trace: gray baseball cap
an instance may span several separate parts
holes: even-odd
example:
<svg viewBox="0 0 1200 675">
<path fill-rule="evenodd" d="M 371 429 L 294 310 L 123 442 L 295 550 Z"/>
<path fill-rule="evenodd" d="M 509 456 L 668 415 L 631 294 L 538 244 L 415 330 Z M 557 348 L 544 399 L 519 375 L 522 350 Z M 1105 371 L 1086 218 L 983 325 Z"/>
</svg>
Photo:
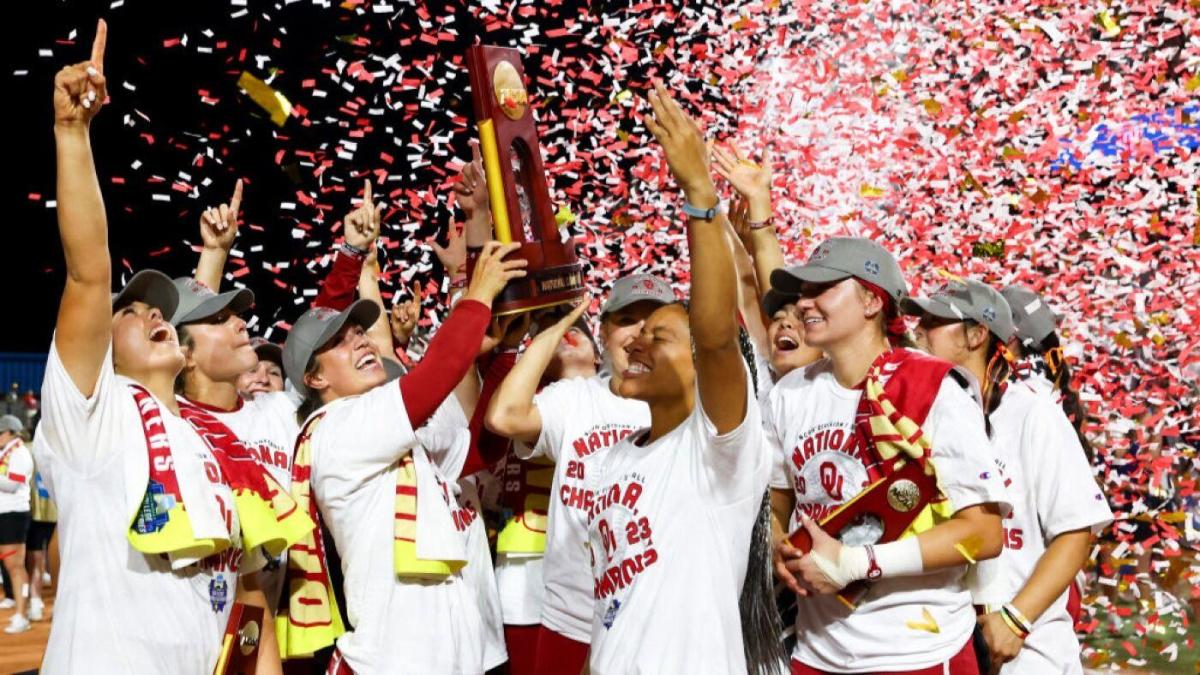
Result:
<svg viewBox="0 0 1200 675">
<path fill-rule="evenodd" d="M 855 237 L 833 237 L 821 243 L 812 253 L 806 263 L 788 268 L 775 270 L 771 276 L 772 289 L 788 295 L 798 295 L 804 282 L 821 284 L 840 281 L 852 277 L 865 281 L 880 287 L 898 304 L 908 297 L 907 285 L 899 266 L 894 257 L 881 245 L 871 239 Z"/>
<path fill-rule="evenodd" d="M 25 429 L 24 425 L 18 417 L 10 414 L 6 414 L 0 417 L 0 432 L 4 432 L 7 431 L 16 433 L 24 430 Z"/>
<path fill-rule="evenodd" d="M 927 298 L 908 298 L 901 307 L 905 313 L 918 316 L 926 314 L 954 321 L 971 320 L 984 325 L 1002 341 L 1007 342 L 1016 332 L 1012 312 L 1008 303 L 1001 294 L 990 286 L 974 280 L 951 280 Z"/>
<path fill-rule="evenodd" d="M 254 306 L 254 293 L 247 289 L 238 289 L 219 294 L 191 277 L 180 277 L 172 281 L 179 294 L 179 304 L 170 322 L 177 327 L 202 320 L 213 316 L 228 308 L 237 315 Z"/>
<path fill-rule="evenodd" d="M 616 280 L 601 311 L 601 317 L 640 301 L 650 301 L 665 305 L 675 303 L 678 299 L 671 287 L 666 281 L 657 276 L 650 274 L 634 274 L 621 277 Z"/>
<path fill-rule="evenodd" d="M 169 277 L 162 273 L 155 270 L 143 270 L 135 273 L 120 291 L 112 295 L 112 307 L 114 312 L 136 301 L 140 301 L 159 309 L 165 318 L 170 318 L 174 314 L 179 303 L 179 295 L 177 290 Z"/>
<path fill-rule="evenodd" d="M 304 382 L 304 375 L 311 357 L 338 334 L 348 320 L 366 329 L 373 325 L 383 311 L 375 301 L 360 298 L 344 311 L 340 312 L 331 308 L 315 307 L 306 311 L 293 326 L 283 347 L 283 365 L 287 378 L 301 395 L 307 396 L 309 391 Z"/>
<path fill-rule="evenodd" d="M 1024 344 L 1038 344 L 1050 335 L 1056 332 L 1061 317 L 1053 311 L 1039 294 L 1023 286 L 1010 285 L 1001 290 L 1001 294 L 1009 303 L 1015 323 L 1017 335 Z"/>
</svg>

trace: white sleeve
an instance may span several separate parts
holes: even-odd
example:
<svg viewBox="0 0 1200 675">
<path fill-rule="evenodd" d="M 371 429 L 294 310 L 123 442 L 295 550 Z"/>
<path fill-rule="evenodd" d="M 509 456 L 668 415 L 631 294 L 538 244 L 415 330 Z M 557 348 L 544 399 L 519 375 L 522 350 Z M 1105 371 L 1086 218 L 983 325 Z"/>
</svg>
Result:
<svg viewBox="0 0 1200 675">
<path fill-rule="evenodd" d="M 1047 544 L 1061 533 L 1090 527 L 1095 533 L 1112 521 L 1113 515 L 1092 474 L 1091 469 L 1074 429 L 1061 409 L 1047 396 L 1038 396 L 1038 404 L 1031 408 L 1022 431 L 1021 460 L 1036 500 L 1037 513 Z"/>
<path fill-rule="evenodd" d="M 45 436 L 47 452 L 67 464 L 80 468 L 88 467 L 125 449 L 116 447 L 102 432 L 102 427 L 111 427 L 118 423 L 116 405 L 119 385 L 113 368 L 111 341 L 101 365 L 92 395 L 88 398 L 77 388 L 58 355 L 57 342 L 53 339 L 50 349 L 42 389 L 40 433 Z"/>
<path fill-rule="evenodd" d="M 23 487 L 31 487 L 33 483 L 33 462 L 31 454 L 27 447 L 22 445 L 13 449 L 9 459 L 6 474 L 0 474 L 0 491 L 8 493 L 15 493 Z"/>
<path fill-rule="evenodd" d="M 749 373 L 746 373 L 746 413 L 738 427 L 724 434 L 718 434 L 715 426 L 704 411 L 697 388 L 695 406 L 690 423 L 696 425 L 700 441 L 700 461 L 705 477 L 704 482 L 713 496 L 723 503 L 732 503 L 750 497 L 760 497 L 769 482 L 771 465 L 767 443 L 764 439 L 762 421 L 758 403 L 750 384 Z"/>
<path fill-rule="evenodd" d="M 463 410 L 456 397 L 452 395 L 446 398 L 426 424 L 416 431 L 416 437 L 428 456 L 436 465 L 442 476 L 451 481 L 455 481 L 459 478 L 470 448 L 470 436 L 469 423 Z"/>
<path fill-rule="evenodd" d="M 466 414 L 456 396 L 452 394 L 442 401 L 433 414 L 421 429 L 468 429 L 469 423 Z"/>
<path fill-rule="evenodd" d="M 289 415 L 294 419 L 297 410 L 302 401 L 294 395 L 284 391 L 282 392 L 273 392 L 265 394 L 261 394 L 258 398 L 266 398 L 265 402 L 275 414 L 282 415 Z"/>
<path fill-rule="evenodd" d="M 317 428 L 313 442 L 313 473 L 327 476 L 336 476 L 349 480 L 360 480 L 388 469 L 415 446 L 418 441 L 409 419 L 397 380 L 393 380 L 377 387 L 365 394 L 348 401 L 334 402 Z"/>
<path fill-rule="evenodd" d="M 971 506 L 988 503 L 998 503 L 1003 514 L 1011 511 L 1011 502 L 998 470 L 994 451 L 986 433 L 982 409 L 956 379 L 949 375 L 943 381 L 924 426 L 924 431 L 929 434 L 932 445 L 931 455 L 940 489 L 956 512 Z"/>
<path fill-rule="evenodd" d="M 531 447 L 519 442 L 514 442 L 514 451 L 520 459 L 526 460 L 544 456 L 557 463 L 562 449 L 570 408 L 580 404 L 579 398 L 587 394 L 578 384 L 587 382 L 579 378 L 572 378 L 567 380 L 560 380 L 546 387 L 534 396 L 533 403 L 538 410 L 541 420 L 541 431 L 536 443 Z"/>
</svg>

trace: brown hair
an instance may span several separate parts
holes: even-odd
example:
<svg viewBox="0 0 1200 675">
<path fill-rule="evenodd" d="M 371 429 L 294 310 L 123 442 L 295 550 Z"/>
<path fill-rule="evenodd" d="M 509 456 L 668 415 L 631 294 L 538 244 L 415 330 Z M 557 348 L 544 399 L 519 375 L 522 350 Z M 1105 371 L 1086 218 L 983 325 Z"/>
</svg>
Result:
<svg viewBox="0 0 1200 675">
<path fill-rule="evenodd" d="M 195 342 L 193 336 L 191 336 L 187 325 L 182 325 L 176 328 L 180 348 L 188 352 L 194 350 L 195 346 Z M 174 393 L 177 395 L 183 395 L 185 391 L 186 377 L 188 370 L 185 362 L 185 366 L 181 368 L 174 382 Z"/>
<path fill-rule="evenodd" d="M 986 431 L 990 438 L 992 434 L 991 415 L 998 409 L 1012 372 L 1011 356 L 1002 340 L 989 330 L 987 334 L 987 341 L 985 349 L 985 355 L 988 360 L 984 380 L 981 384 Z M 975 321 L 968 319 L 963 322 L 964 337 L 970 327 L 982 325 Z"/>
<path fill-rule="evenodd" d="M 308 387 L 301 382 L 306 392 L 302 401 L 298 407 L 296 412 L 298 423 L 302 425 L 312 413 L 319 409 L 324 403 L 321 397 L 320 392 Z M 319 366 L 315 352 L 310 358 L 306 366 L 304 374 L 306 376 L 319 372 Z"/>
</svg>

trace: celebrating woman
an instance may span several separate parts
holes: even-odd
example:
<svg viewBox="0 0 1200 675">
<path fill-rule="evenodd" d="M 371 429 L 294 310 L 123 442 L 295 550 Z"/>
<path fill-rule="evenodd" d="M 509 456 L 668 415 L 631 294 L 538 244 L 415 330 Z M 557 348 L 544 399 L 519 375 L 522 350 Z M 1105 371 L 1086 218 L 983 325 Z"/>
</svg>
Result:
<svg viewBox="0 0 1200 675">
<path fill-rule="evenodd" d="M 637 338 L 627 347 L 629 365 L 622 376 L 619 394 L 648 404 L 651 425 L 631 435 L 612 448 L 584 459 L 586 517 L 592 560 L 594 607 L 589 665 L 591 674 L 643 672 L 745 672 L 747 667 L 738 608 L 739 595 L 746 577 L 750 537 L 770 472 L 758 411 L 738 341 L 735 272 L 724 219 L 709 171 L 708 152 L 700 129 L 660 84 L 648 96 L 654 115 L 643 120 L 662 148 L 671 172 L 682 189 L 691 257 L 691 304 L 671 303 L 648 315 Z"/>
<path fill-rule="evenodd" d="M 775 572 L 799 595 L 792 673 L 972 673 L 977 670 L 970 639 L 976 619 L 964 578 L 967 563 L 994 557 L 1002 549 L 1001 512 L 1007 498 L 994 466 L 979 407 L 970 395 L 965 377 L 950 364 L 897 346 L 906 332 L 899 308 L 908 288 L 895 260 L 880 244 L 861 238 L 835 237 L 816 247 L 806 264 L 772 273 L 774 289 L 796 295 L 808 345 L 821 349 L 827 357 L 780 379 L 765 405 L 767 436 L 776 447 L 778 465 L 772 481 L 779 539 Z M 893 498 L 905 509 L 884 517 L 916 516 L 893 541 L 880 542 L 882 523 L 877 511 L 866 512 L 833 537 L 818 525 L 874 485 L 880 484 L 914 462 L 919 469 Z M 784 525 L 804 528 L 812 548 L 806 552 L 794 548 L 783 535 Z M 932 503 L 918 510 L 920 494 L 928 495 Z M 864 579 L 872 582 L 861 595 Z"/>
<path fill-rule="evenodd" d="M 984 607 L 982 625 L 992 669 L 1004 673 L 1082 673 L 1078 643 L 1066 608 L 1068 587 L 1087 560 L 1093 533 L 1111 522 L 1113 516 L 1094 479 L 1073 427 L 1049 393 L 1035 384 L 1011 377 L 1006 346 L 1018 333 L 1009 304 L 999 292 L 975 280 L 954 280 L 928 298 L 910 299 L 906 309 L 920 317 L 917 339 L 926 350 L 970 371 L 983 385 L 983 403 L 999 470 L 1005 478 L 1013 508 L 1004 521 L 1004 552 L 997 558 L 980 562 L 975 571 L 975 603 Z"/>
<path fill-rule="evenodd" d="M 387 381 L 379 349 L 365 333 L 380 318 L 381 308 L 372 300 L 359 300 L 342 312 L 320 307 L 309 310 L 295 323 L 284 346 L 285 370 L 292 385 L 306 397 L 300 411 L 307 416 L 298 439 L 293 489 L 300 497 L 311 492 L 341 554 L 348 617 L 354 629 L 339 639 L 330 672 L 450 672 L 481 673 L 487 668 L 483 624 L 473 584 L 468 583 L 461 568 L 468 562 L 467 521 L 456 517 L 448 483 L 457 480 L 463 457 L 455 462 L 425 451 L 423 445 L 442 446 L 421 439 L 417 431 L 441 408 L 455 387 L 469 372 L 491 317 L 490 303 L 510 279 L 524 276 L 524 260 L 502 261 L 519 245 L 491 242 L 481 252 L 469 287 L 430 343 L 422 361 L 397 380 Z M 302 573 L 292 591 L 291 620 L 312 609 L 312 603 L 297 597 L 313 574 L 310 547 L 293 554 L 288 565 Z M 329 587 L 311 590 L 326 603 L 327 622 L 337 621 Z M 453 416 L 464 427 L 467 411 L 459 409 Z M 316 573 L 323 578 L 326 570 L 318 564 Z"/>
<path fill-rule="evenodd" d="M 166 276 L 148 269 L 133 276 L 118 295 L 110 295 L 111 270 L 105 210 L 90 148 L 89 125 L 107 99 L 103 62 L 107 24 L 99 21 L 90 60 L 62 69 L 55 78 L 54 103 L 59 227 L 68 271 L 42 389 L 43 418 L 37 462 L 51 478 L 59 509 L 62 564 L 57 606 L 42 670 L 47 673 L 160 672 L 206 674 L 213 672 L 236 589 L 240 598 L 245 541 L 290 543 L 276 514 L 260 510 L 251 524 L 240 506 L 250 486 L 261 483 L 266 472 L 257 463 L 243 463 L 222 444 L 211 445 L 182 414 L 173 387 L 185 360 L 175 330 L 167 320 L 175 311 L 179 294 Z M 302 529 L 306 517 L 289 522 Z"/>
</svg>

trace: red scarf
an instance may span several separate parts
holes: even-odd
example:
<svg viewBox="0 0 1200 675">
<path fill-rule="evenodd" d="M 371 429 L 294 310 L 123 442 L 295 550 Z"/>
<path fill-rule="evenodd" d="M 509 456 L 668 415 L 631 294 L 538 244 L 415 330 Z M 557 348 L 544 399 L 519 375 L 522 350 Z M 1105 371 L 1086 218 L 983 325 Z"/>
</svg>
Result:
<svg viewBox="0 0 1200 675">
<path fill-rule="evenodd" d="M 883 477 L 889 476 L 908 459 L 916 460 L 923 468 L 929 457 L 928 447 L 917 457 L 907 453 L 881 452 L 881 447 L 889 444 L 922 445 L 923 433 L 919 427 L 924 424 L 944 380 L 953 367 L 950 362 L 912 350 L 898 348 L 885 351 L 876 358 L 859 388 L 865 391 L 860 398 L 855 420 L 855 426 L 862 449 L 876 460 Z M 869 396 L 866 390 L 867 380 L 873 380 L 882 385 L 882 395 L 875 397 Z M 904 417 L 917 425 L 918 429 L 905 433 L 895 427 Z M 872 424 L 872 418 L 886 418 L 890 424 Z M 892 410 L 885 410 L 890 402 Z M 881 426 L 887 429 L 881 433 Z"/>
</svg>

